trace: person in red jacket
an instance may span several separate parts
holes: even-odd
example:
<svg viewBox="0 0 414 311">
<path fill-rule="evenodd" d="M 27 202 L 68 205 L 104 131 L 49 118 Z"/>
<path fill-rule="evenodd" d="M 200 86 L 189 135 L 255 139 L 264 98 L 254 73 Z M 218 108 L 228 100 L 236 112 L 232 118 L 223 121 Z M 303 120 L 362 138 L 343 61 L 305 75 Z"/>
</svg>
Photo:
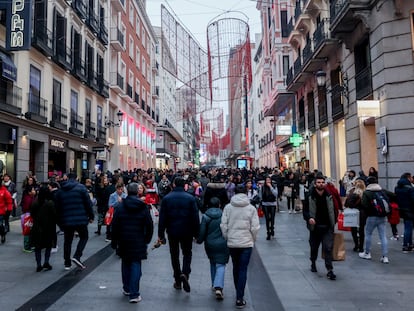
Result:
<svg viewBox="0 0 414 311">
<path fill-rule="evenodd" d="M 7 188 L 2 184 L 3 176 L 0 176 L 0 228 L 1 244 L 5 243 L 6 239 L 6 234 L 7 232 L 5 226 L 5 218 L 11 213 L 12 209 L 12 197 Z"/>
</svg>

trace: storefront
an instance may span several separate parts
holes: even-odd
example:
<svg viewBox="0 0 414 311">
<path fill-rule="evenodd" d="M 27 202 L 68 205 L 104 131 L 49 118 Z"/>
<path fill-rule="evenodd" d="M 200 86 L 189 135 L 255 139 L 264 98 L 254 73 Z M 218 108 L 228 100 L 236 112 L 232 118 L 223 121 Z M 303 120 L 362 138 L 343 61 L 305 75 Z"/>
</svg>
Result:
<svg viewBox="0 0 414 311">
<path fill-rule="evenodd" d="M 49 178 L 54 175 L 62 176 L 63 173 L 67 172 L 67 166 L 66 168 L 67 158 L 67 141 L 62 139 L 50 136 L 49 139 L 49 145 L 48 168 L 48 176 Z"/>
<path fill-rule="evenodd" d="M 68 144 L 69 162 L 68 160 L 69 165 L 68 170 L 74 171 L 82 179 L 86 178 L 91 176 L 92 172 L 94 172 L 96 163 L 95 153 L 93 151 L 93 147 L 85 142 L 72 141 L 70 140 Z"/>
<path fill-rule="evenodd" d="M 16 140 L 17 132 L 17 128 L 4 123 L 0 123 L 0 164 L 1 174 L 7 173 L 15 179 L 15 168 L 16 170 L 15 162 L 17 149 L 15 144 Z"/>
</svg>

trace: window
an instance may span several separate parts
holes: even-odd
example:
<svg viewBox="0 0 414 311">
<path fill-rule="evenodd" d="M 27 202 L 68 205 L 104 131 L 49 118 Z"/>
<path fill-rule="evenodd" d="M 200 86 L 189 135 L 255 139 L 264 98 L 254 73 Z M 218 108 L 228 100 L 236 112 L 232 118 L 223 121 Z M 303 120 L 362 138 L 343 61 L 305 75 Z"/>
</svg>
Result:
<svg viewBox="0 0 414 311">
<path fill-rule="evenodd" d="M 53 80 L 53 94 L 52 113 L 52 120 L 62 121 L 61 120 L 61 83 L 58 81 L 54 79 Z"/>
<path fill-rule="evenodd" d="M 97 124 L 98 128 L 101 128 L 102 126 L 103 112 L 103 108 L 101 106 L 97 106 Z"/>
<path fill-rule="evenodd" d="M 145 58 L 142 58 L 142 62 L 141 71 L 143 76 L 146 77 L 146 63 Z"/>
<path fill-rule="evenodd" d="M 130 2 L 129 17 L 129 21 L 133 27 L 134 24 L 134 8 L 132 4 L 132 2 Z"/>
<path fill-rule="evenodd" d="M 134 59 L 134 41 L 132 36 L 129 36 L 129 55 L 132 60 Z"/>
<path fill-rule="evenodd" d="M 288 55 L 284 55 L 283 58 L 283 75 L 286 76 L 288 74 L 289 70 L 289 57 Z"/>
<path fill-rule="evenodd" d="M 86 130 L 90 130 L 89 129 L 91 125 L 91 101 L 88 99 L 86 99 L 85 102 L 85 122 Z"/>
<path fill-rule="evenodd" d="M 138 15 L 136 18 L 136 23 L 135 28 L 137 36 L 140 37 L 140 20 Z"/>
<path fill-rule="evenodd" d="M 29 111 L 38 114 L 40 114 L 40 101 L 41 79 L 41 71 L 35 67 L 31 65 L 30 68 L 30 84 L 29 88 L 30 92 L 30 104 Z"/>
<path fill-rule="evenodd" d="M 288 29 L 287 11 L 282 11 L 280 12 L 281 16 L 281 33 L 283 38 L 287 38 L 289 36 Z"/>
<path fill-rule="evenodd" d="M 138 46 L 136 46 L 136 58 L 135 60 L 136 66 L 139 70 L 140 67 L 141 61 L 140 55 L 140 51 Z"/>
<path fill-rule="evenodd" d="M 77 128 L 78 118 L 78 93 L 73 90 L 71 90 L 70 105 L 70 111 L 71 119 L 70 124 L 71 122 L 71 127 Z"/>
</svg>

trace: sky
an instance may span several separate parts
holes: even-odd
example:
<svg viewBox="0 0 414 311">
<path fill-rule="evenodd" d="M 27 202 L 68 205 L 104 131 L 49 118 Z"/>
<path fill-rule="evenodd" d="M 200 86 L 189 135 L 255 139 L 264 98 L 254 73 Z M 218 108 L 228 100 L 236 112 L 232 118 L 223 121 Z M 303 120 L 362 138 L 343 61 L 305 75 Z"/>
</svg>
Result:
<svg viewBox="0 0 414 311">
<path fill-rule="evenodd" d="M 251 41 L 254 41 L 254 34 L 261 32 L 260 19 L 260 13 L 256 8 L 256 0 L 166 0 L 146 0 L 147 13 L 153 25 L 157 26 L 161 26 L 161 4 L 163 4 L 168 10 L 173 15 L 190 31 L 195 39 L 200 43 L 202 47 L 206 48 L 206 33 L 207 25 L 218 16 L 228 11 L 238 11 L 244 14 L 231 15 L 246 20 L 249 25 L 251 37 Z M 222 15 L 220 18 L 228 17 L 229 15 Z"/>
</svg>

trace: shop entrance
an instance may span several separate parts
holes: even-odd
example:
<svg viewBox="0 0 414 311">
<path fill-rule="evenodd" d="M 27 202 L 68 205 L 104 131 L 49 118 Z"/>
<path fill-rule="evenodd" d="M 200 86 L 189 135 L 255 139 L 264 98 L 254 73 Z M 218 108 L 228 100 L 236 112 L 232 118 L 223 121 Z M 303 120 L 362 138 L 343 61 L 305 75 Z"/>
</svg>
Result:
<svg viewBox="0 0 414 311">
<path fill-rule="evenodd" d="M 62 174 L 66 172 L 66 152 L 59 151 L 53 150 L 49 150 L 48 171 L 48 177 L 50 177 L 54 174 L 56 174 L 60 176 L 62 176 Z"/>
</svg>

